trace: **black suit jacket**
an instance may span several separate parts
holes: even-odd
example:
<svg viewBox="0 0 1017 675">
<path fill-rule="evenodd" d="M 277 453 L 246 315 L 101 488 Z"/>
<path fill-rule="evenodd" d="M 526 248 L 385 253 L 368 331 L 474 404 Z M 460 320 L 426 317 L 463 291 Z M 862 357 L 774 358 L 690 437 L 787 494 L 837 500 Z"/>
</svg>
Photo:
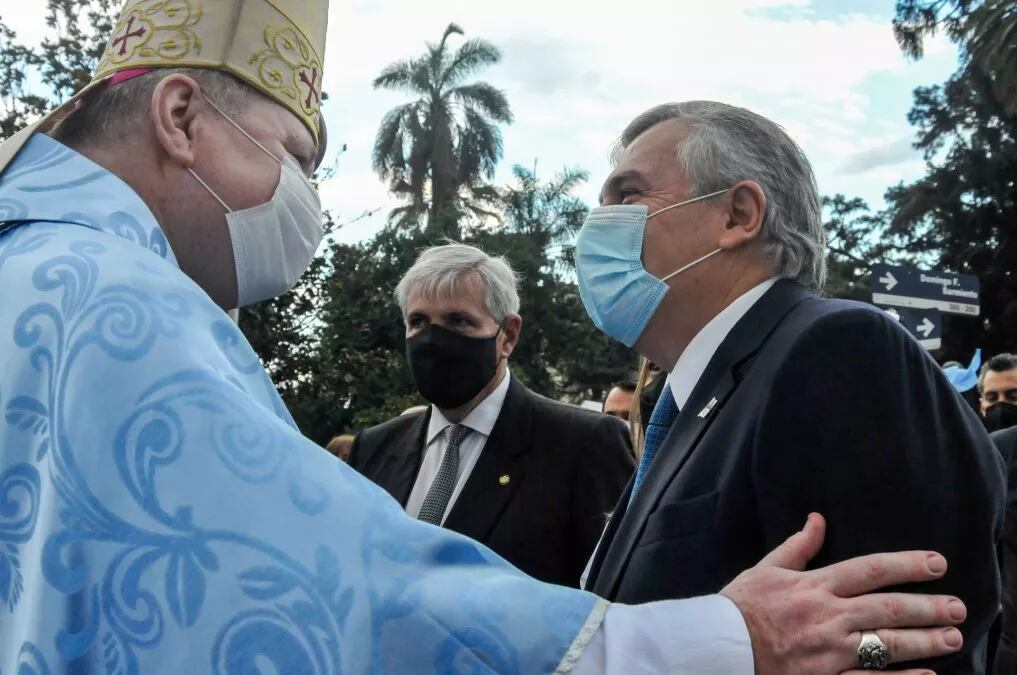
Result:
<svg viewBox="0 0 1017 675">
<path fill-rule="evenodd" d="M 549 400 L 533 393 L 513 377 L 503 407 L 479 458 L 443 525 L 481 542 L 525 572 L 543 581 L 575 587 L 612 510 L 633 470 L 633 464 L 626 426 L 614 417 Z M 350 464 L 405 506 L 419 471 L 431 411 L 400 417 L 359 433 L 354 443 Z M 508 485 L 501 485 L 501 476 L 510 476 Z"/>
<path fill-rule="evenodd" d="M 587 585 L 600 596 L 631 604 L 714 593 L 803 526 L 809 511 L 821 512 L 829 523 L 824 547 L 812 564 L 817 567 L 862 554 L 909 549 L 935 549 L 948 557 L 950 568 L 944 579 L 915 590 L 958 595 L 968 606 L 963 654 L 926 664 L 940 674 L 984 672 L 986 634 L 998 608 L 1000 585 L 994 545 L 1001 523 L 1003 480 L 999 458 L 979 420 L 950 386 L 935 363 L 895 320 L 870 305 L 820 298 L 792 281 L 779 281 L 751 308 L 723 341 L 661 447 L 651 471 L 629 508 L 627 487 L 601 544 Z"/>
<path fill-rule="evenodd" d="M 1008 490 L 1003 535 L 1000 541 L 1000 553 L 1003 570 L 1002 624 L 995 659 L 995 674 L 1000 675 L 1010 675 L 1017 672 L 1017 427 L 1012 427 L 990 434 L 993 440 L 1008 467 Z"/>
</svg>

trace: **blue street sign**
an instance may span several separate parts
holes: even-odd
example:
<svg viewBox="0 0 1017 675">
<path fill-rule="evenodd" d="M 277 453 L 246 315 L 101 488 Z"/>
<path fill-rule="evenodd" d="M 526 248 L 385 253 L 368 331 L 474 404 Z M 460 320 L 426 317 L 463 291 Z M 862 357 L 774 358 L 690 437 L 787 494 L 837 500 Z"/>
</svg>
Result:
<svg viewBox="0 0 1017 675">
<path fill-rule="evenodd" d="M 880 263 L 873 266 L 871 280 L 873 303 L 879 305 L 924 309 L 936 309 L 944 312 L 969 316 L 978 316 L 980 312 L 980 283 L 978 278 L 972 275 L 947 272 L 926 272 L 914 268 L 896 267 Z"/>
<path fill-rule="evenodd" d="M 940 348 L 942 344 L 942 319 L 940 311 L 936 309 L 927 309 L 888 308 L 883 310 L 902 324 L 922 346 L 929 350 L 935 350 Z"/>
</svg>

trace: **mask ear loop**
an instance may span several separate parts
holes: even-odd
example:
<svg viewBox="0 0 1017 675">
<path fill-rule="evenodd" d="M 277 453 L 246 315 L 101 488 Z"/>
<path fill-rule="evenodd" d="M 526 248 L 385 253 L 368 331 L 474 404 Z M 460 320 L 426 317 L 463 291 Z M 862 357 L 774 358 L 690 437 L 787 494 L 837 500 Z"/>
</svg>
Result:
<svg viewBox="0 0 1017 675">
<path fill-rule="evenodd" d="M 259 148 L 278 163 L 282 165 L 282 161 L 279 159 L 262 144 L 251 135 L 229 116 L 224 113 L 216 104 L 206 97 L 205 101 L 217 112 L 246 137 Z"/>
<path fill-rule="evenodd" d="M 728 188 L 681 202 L 661 209 L 647 216 L 647 220 L 659 214 L 675 208 L 705 200 L 728 192 L 730 188 Z"/>
<path fill-rule="evenodd" d="M 234 212 L 215 191 L 211 189 L 209 185 L 193 171 L 193 169 L 188 168 L 188 170 L 191 174 L 213 197 L 213 198 L 219 202 L 227 213 L 232 213 Z"/>
<path fill-rule="evenodd" d="M 730 188 L 728 188 L 704 195 L 669 206 L 659 210 L 647 216 L 647 220 L 663 212 L 682 206 L 705 200 L 728 192 Z M 690 268 L 723 251 L 722 247 L 715 250 L 687 264 L 662 278 L 661 281 L 665 282 L 678 275 Z"/>
<path fill-rule="evenodd" d="M 498 337 L 503 331 L 503 326 L 501 322 L 498 323 L 498 329 L 494 335 L 490 339 L 494 339 L 496 342 Z M 500 364 L 502 360 L 507 360 L 508 356 L 504 357 L 498 355 L 496 363 L 496 367 Z"/>
<path fill-rule="evenodd" d="M 719 248 L 693 261 L 662 278 L 661 281 L 665 282 L 703 261 L 723 251 L 725 249 Z"/>
</svg>

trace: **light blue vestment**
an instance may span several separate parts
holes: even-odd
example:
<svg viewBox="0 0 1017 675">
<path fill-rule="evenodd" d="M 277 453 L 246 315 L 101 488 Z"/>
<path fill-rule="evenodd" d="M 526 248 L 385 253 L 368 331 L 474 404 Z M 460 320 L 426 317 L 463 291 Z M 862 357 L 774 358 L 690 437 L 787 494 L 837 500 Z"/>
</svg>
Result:
<svg viewBox="0 0 1017 675">
<path fill-rule="evenodd" d="M 252 349 L 225 314 L 179 268 L 163 232 L 142 200 L 117 177 L 46 136 L 36 135 L 0 179 L 0 269 L 0 674 L 11 675 L 58 673 L 545 673 L 568 668 L 604 614 L 604 604 L 588 593 L 537 583 L 470 539 L 410 519 L 388 495 L 300 435 Z"/>
</svg>

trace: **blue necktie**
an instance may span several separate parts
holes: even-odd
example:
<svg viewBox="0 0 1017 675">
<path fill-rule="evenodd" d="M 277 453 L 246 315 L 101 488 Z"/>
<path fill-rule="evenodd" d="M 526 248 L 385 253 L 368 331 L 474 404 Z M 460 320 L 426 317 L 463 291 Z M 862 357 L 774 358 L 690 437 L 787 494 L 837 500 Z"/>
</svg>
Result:
<svg viewBox="0 0 1017 675">
<path fill-rule="evenodd" d="M 678 415 L 679 410 L 673 396 L 669 384 L 662 391 L 653 411 L 645 433 L 643 456 L 638 467 L 631 494 L 630 503 L 643 483 L 660 446 L 667 435 L 671 426 Z"/>
</svg>

